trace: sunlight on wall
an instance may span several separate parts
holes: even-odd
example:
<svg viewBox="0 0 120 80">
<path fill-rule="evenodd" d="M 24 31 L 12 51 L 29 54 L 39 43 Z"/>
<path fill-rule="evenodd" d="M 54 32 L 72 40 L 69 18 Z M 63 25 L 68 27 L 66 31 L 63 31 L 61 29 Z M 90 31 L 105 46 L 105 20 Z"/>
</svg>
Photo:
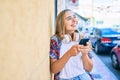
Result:
<svg viewBox="0 0 120 80">
<path fill-rule="evenodd" d="M 49 67 L 49 39 L 53 31 L 52 32 L 53 20 L 53 0 L 52 1 L 46 0 L 48 1 L 34 0 L 1 0 L 0 3 L 0 47 L 0 80 L 50 80 Z"/>
</svg>

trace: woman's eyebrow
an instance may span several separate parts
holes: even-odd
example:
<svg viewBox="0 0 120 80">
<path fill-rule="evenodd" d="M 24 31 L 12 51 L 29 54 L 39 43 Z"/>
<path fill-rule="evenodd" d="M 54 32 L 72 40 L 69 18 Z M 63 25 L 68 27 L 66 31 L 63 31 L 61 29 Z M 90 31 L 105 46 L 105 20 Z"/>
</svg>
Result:
<svg viewBox="0 0 120 80">
<path fill-rule="evenodd" d="M 72 15 L 66 17 L 65 19 L 70 19 L 68 18 L 76 17 L 75 13 L 74 15 L 70 16 Z"/>
<path fill-rule="evenodd" d="M 65 19 L 71 18 L 73 16 L 67 16 Z"/>
</svg>

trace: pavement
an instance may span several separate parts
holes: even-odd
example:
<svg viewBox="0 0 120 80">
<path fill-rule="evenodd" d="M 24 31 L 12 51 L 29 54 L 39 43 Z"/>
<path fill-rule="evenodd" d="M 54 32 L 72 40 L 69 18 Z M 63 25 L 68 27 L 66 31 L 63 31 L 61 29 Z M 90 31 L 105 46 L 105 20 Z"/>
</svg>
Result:
<svg viewBox="0 0 120 80">
<path fill-rule="evenodd" d="M 91 70 L 91 75 L 93 76 L 94 80 L 119 80 L 117 78 L 106 66 L 98 57 L 93 51 L 93 59 L 92 57 L 94 65 L 93 68 L 92 72 Z"/>
</svg>

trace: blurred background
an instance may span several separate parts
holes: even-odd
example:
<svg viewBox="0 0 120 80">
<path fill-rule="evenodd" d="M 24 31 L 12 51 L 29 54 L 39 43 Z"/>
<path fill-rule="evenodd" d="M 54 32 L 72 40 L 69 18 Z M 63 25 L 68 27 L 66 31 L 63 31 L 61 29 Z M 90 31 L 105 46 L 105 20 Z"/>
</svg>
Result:
<svg viewBox="0 0 120 80">
<path fill-rule="evenodd" d="M 0 0 L 0 80 L 53 80 L 50 71 L 49 57 L 50 37 L 54 34 L 55 28 L 56 17 L 58 13 L 62 10 L 67 9 L 72 9 L 75 13 L 79 21 L 78 27 L 79 31 L 84 33 L 86 37 L 90 38 L 93 47 L 92 54 L 94 55 L 93 59 L 94 65 L 94 67 L 91 73 L 91 74 L 95 80 L 120 80 L 120 26 L 120 0 Z"/>
<path fill-rule="evenodd" d="M 101 74 L 105 75 L 112 76 L 107 74 L 109 72 L 113 74 L 118 80 L 120 80 L 120 76 L 119 78 L 120 72 L 120 4 L 120 0 L 81 0 L 83 1 L 79 0 L 60 0 L 55 2 L 57 3 L 55 10 L 57 15 L 61 10 L 66 9 L 70 9 L 74 11 L 79 20 L 78 28 L 80 32 L 84 33 L 86 37 L 90 38 L 93 48 L 93 54 L 95 54 L 101 61 L 109 71 Z M 101 66 L 100 67 L 100 63 L 95 59 L 96 62 L 93 62 L 97 65 L 99 65 L 95 67 L 97 70 L 99 66 L 103 71 L 104 69 L 102 69 L 103 66 Z M 117 80 L 114 78 L 115 79 L 110 78 L 110 79 L 101 78 L 100 80 Z M 93 76 L 97 75 L 96 74 L 96 71 L 95 73 Z M 100 75 L 103 77 L 105 76 Z"/>
</svg>

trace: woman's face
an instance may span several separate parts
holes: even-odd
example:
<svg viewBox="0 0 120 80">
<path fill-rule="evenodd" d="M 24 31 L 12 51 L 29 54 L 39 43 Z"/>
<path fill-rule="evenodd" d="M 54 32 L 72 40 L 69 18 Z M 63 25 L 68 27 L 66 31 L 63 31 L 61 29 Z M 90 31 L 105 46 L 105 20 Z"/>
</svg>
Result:
<svg viewBox="0 0 120 80">
<path fill-rule="evenodd" d="M 64 20 L 66 33 L 73 33 L 77 28 L 78 23 L 78 19 L 77 19 L 75 14 L 71 11 L 67 11 L 65 14 Z"/>
</svg>

